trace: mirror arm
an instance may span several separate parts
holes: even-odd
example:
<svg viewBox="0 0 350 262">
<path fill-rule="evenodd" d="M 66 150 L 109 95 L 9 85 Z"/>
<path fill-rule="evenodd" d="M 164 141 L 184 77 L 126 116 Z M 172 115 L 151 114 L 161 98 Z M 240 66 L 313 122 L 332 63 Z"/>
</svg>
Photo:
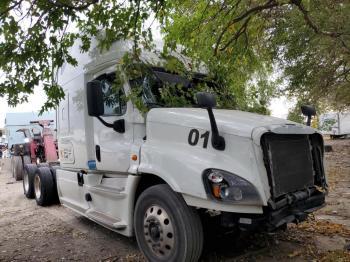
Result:
<svg viewBox="0 0 350 262">
<path fill-rule="evenodd" d="M 105 121 L 99 116 L 96 116 L 103 125 L 109 128 L 113 128 L 113 130 L 119 133 L 123 133 L 125 132 L 125 128 L 124 119 L 118 120 L 116 121 L 112 124 Z M 118 125 L 118 121 L 119 122 L 122 121 L 121 125 Z"/>
<path fill-rule="evenodd" d="M 112 128 L 114 127 L 114 125 L 103 120 L 100 116 L 96 116 L 103 125 L 107 127 Z"/>
<path fill-rule="evenodd" d="M 307 121 L 306 125 L 309 126 L 311 126 L 311 115 L 308 115 L 307 117 Z"/>
<path fill-rule="evenodd" d="M 212 133 L 212 138 L 211 140 L 213 148 L 214 148 L 221 151 L 225 150 L 225 141 L 223 137 L 219 135 L 219 134 L 215 118 L 213 113 L 212 108 L 208 107 L 207 109 L 209 117 Z"/>
</svg>

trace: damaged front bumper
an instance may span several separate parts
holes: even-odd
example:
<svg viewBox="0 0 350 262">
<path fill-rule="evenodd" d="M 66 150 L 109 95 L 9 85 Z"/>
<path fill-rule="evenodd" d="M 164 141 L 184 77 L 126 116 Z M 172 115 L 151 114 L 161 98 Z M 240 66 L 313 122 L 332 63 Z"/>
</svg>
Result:
<svg viewBox="0 0 350 262">
<path fill-rule="evenodd" d="M 259 215 L 255 214 L 238 214 L 228 213 L 222 214 L 222 225 L 234 224 L 238 226 L 241 230 L 263 231 L 271 232 L 284 227 L 289 223 L 297 223 L 305 220 L 309 214 L 321 208 L 325 205 L 325 193 L 317 190 L 313 189 L 310 195 L 306 197 L 298 191 L 297 197 L 289 195 L 277 202 L 270 201 L 268 206 L 264 210 L 263 214 Z"/>
</svg>

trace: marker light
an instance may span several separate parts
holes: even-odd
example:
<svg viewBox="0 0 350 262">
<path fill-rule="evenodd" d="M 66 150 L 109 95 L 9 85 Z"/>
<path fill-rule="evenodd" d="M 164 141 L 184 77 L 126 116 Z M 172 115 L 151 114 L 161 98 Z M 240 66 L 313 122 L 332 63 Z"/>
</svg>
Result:
<svg viewBox="0 0 350 262">
<path fill-rule="evenodd" d="M 212 191 L 213 195 L 217 198 L 220 198 L 221 196 L 221 185 L 219 184 L 213 184 L 212 187 Z"/>
</svg>

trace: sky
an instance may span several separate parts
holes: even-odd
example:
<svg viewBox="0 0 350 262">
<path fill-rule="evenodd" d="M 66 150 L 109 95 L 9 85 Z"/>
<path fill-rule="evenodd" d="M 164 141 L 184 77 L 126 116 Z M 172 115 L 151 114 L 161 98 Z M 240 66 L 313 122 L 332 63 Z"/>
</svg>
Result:
<svg viewBox="0 0 350 262">
<path fill-rule="evenodd" d="M 271 112 L 271 115 L 277 117 L 286 119 L 288 114 L 289 109 L 291 109 L 294 105 L 295 104 L 294 102 L 287 99 L 287 98 L 283 96 L 281 97 L 272 99 L 270 104 L 269 108 Z"/>
<path fill-rule="evenodd" d="M 35 87 L 34 92 L 34 94 L 30 95 L 27 103 L 20 104 L 15 107 L 9 107 L 7 103 L 6 98 L 0 98 L 0 128 L 3 128 L 5 119 L 6 113 L 29 112 L 38 112 L 41 108 L 46 100 L 46 95 L 44 91 L 43 91 L 41 87 Z"/>
</svg>

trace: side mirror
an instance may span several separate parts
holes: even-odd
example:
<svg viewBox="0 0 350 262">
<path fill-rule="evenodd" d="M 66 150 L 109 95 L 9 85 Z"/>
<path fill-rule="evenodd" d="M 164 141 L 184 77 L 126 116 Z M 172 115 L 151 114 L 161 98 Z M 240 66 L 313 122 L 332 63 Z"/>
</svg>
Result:
<svg viewBox="0 0 350 262">
<path fill-rule="evenodd" d="M 102 84 L 101 82 L 97 80 L 93 80 L 93 81 L 87 83 L 87 102 L 88 112 L 89 116 L 93 116 L 98 117 L 103 115 L 104 113 L 104 104 L 103 99 Z"/>
<path fill-rule="evenodd" d="M 214 95 L 210 93 L 204 92 L 198 92 L 196 95 L 197 103 L 199 107 L 204 108 L 211 108 L 216 107 L 216 99 Z"/>
<path fill-rule="evenodd" d="M 212 108 L 216 106 L 216 100 L 214 95 L 209 93 L 203 92 L 198 92 L 196 95 L 197 103 L 199 107 L 207 109 L 211 126 L 212 136 L 211 140 L 213 148 L 222 151 L 225 149 L 225 141 L 223 137 L 219 135 L 219 134 L 214 114 L 213 113 Z"/>
<path fill-rule="evenodd" d="M 309 126 L 311 125 L 311 120 L 312 116 L 315 116 L 316 114 L 316 110 L 314 106 L 308 105 L 303 105 L 302 107 L 301 105 L 301 110 L 303 115 L 306 116 L 307 116 L 307 121 L 306 125 Z"/>
<path fill-rule="evenodd" d="M 126 132 L 125 131 L 125 123 L 124 119 L 117 120 L 113 123 L 109 123 L 104 120 L 100 117 L 104 114 L 104 104 L 103 97 L 102 84 L 101 82 L 97 80 L 93 80 L 93 81 L 87 83 L 87 100 L 88 112 L 89 116 L 93 116 L 98 118 L 101 123 L 107 127 L 112 128 L 117 132 L 122 133 Z"/>
</svg>

